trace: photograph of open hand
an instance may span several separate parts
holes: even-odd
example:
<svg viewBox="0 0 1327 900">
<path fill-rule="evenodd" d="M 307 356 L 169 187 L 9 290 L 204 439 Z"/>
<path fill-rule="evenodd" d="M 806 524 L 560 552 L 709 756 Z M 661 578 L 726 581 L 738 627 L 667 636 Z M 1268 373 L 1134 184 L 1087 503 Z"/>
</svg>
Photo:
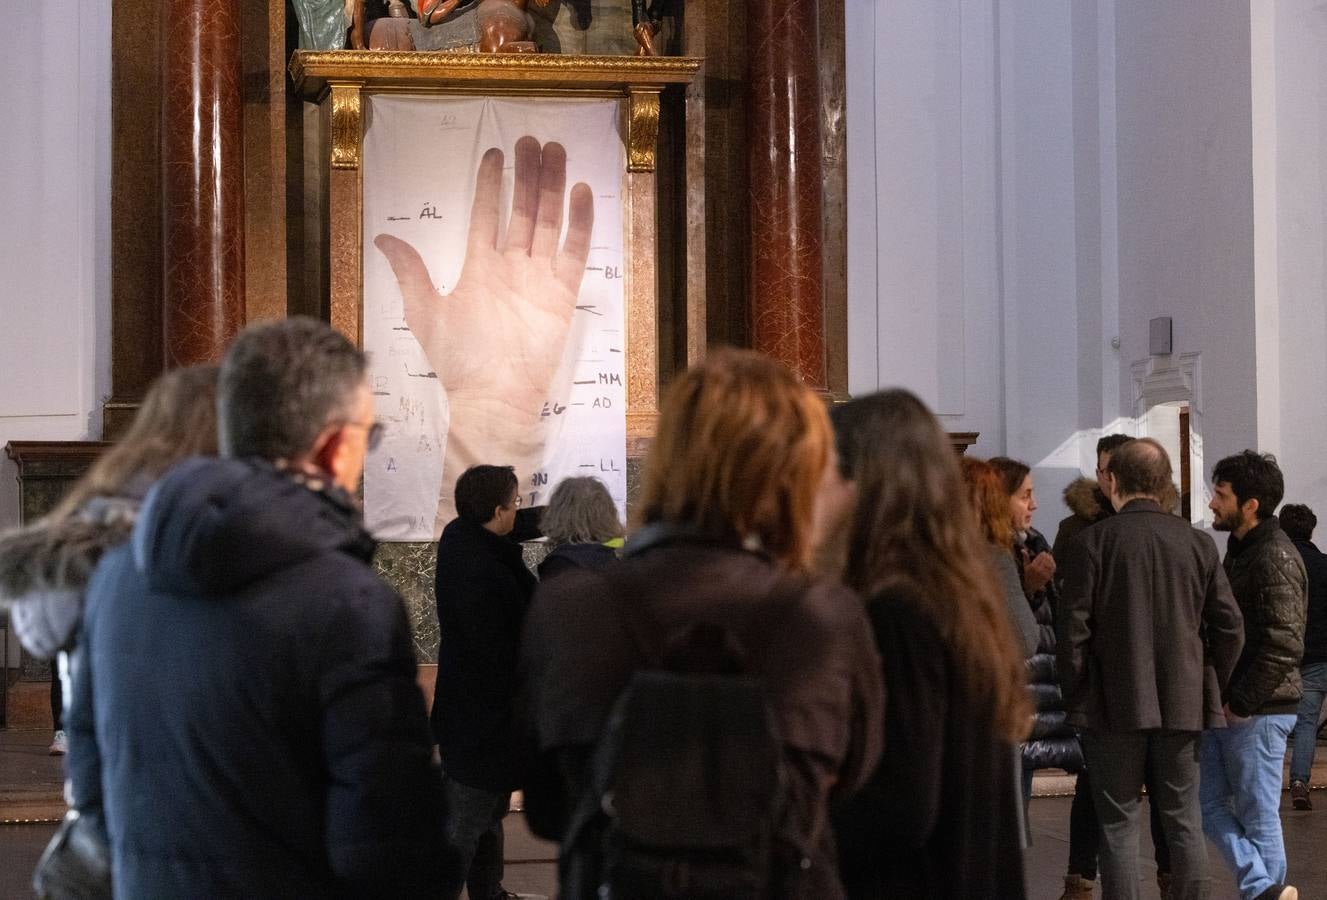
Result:
<svg viewBox="0 0 1327 900">
<path fill-rule="evenodd" d="M 561 144 L 525 135 L 516 142 L 510 214 L 505 232 L 500 234 L 502 181 L 505 156 L 502 148 L 492 147 L 484 154 L 477 170 L 463 265 L 455 288 L 444 294 L 437 289 L 419 252 L 409 243 L 387 232 L 376 234 L 374 244 L 389 263 L 400 290 L 405 319 L 447 395 L 450 413 L 435 532 L 454 516 L 454 482 L 467 467 L 481 462 L 514 466 L 522 480 L 541 464 L 548 422 L 540 413 L 549 397 L 550 382 L 560 366 L 585 272 L 594 222 L 594 196 L 586 183 L 575 183 L 567 200 L 567 153 Z M 561 237 L 566 206 L 566 237 Z"/>
</svg>

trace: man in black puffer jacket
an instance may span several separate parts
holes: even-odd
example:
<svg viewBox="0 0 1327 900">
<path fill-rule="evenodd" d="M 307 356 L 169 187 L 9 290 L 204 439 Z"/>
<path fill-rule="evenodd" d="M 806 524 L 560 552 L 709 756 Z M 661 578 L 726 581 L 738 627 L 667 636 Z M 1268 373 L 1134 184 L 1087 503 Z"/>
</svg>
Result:
<svg viewBox="0 0 1327 900">
<path fill-rule="evenodd" d="M 254 327 L 236 338 L 222 365 L 218 389 L 220 459 L 191 458 L 172 470 L 149 492 L 128 543 L 104 556 L 88 587 L 84 658 L 73 685 L 69 771 L 77 796 L 103 802 L 112 852 L 116 896 L 130 898 L 434 896 L 444 860 L 442 783 L 432 750 L 406 613 L 400 599 L 368 566 L 373 548 L 352 495 L 377 432 L 363 354 L 327 326 L 305 318 Z"/>
<path fill-rule="evenodd" d="M 1201 791 L 1204 829 L 1236 876 L 1242 900 L 1294 900 L 1299 894 L 1286 884 L 1287 867 L 1279 813 L 1283 760 L 1301 694 L 1299 665 L 1303 654 L 1306 611 L 1306 574 L 1302 559 L 1273 514 L 1284 493 L 1283 476 L 1273 456 L 1248 450 L 1218 462 L 1213 471 L 1214 496 L 1210 504 L 1216 529 L 1231 532 L 1224 566 L 1245 622 L 1245 643 L 1224 696 L 1227 727 L 1208 730 L 1203 738 Z"/>
</svg>

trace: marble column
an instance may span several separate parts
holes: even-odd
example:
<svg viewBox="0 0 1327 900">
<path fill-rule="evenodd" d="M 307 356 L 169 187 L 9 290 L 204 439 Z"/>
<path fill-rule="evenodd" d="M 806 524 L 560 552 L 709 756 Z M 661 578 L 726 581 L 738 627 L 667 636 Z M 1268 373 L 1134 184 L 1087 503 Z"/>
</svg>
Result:
<svg viewBox="0 0 1327 900">
<path fill-rule="evenodd" d="M 821 107 L 817 2 L 811 0 L 748 0 L 749 170 L 751 253 L 750 305 L 753 347 L 786 363 L 810 385 L 821 390 L 827 389 L 823 305 Z"/>
<path fill-rule="evenodd" d="M 160 120 L 163 269 L 163 333 L 167 367 L 217 360 L 231 337 L 243 326 L 245 318 L 243 244 L 243 153 L 241 71 L 241 28 L 239 0 L 160 0 L 161 100 Z"/>
</svg>

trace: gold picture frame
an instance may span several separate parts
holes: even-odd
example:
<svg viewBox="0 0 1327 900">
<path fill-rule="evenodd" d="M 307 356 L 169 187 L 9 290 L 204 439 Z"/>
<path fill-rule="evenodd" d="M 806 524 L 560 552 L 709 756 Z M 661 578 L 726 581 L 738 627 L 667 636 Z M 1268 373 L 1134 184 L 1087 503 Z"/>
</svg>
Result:
<svg viewBox="0 0 1327 900">
<path fill-rule="evenodd" d="M 627 457 L 639 457 L 653 434 L 658 415 L 659 386 L 655 151 L 659 132 L 660 93 L 669 85 L 687 85 L 695 78 L 702 61 L 692 57 L 646 57 L 375 51 L 296 51 L 289 66 L 298 96 L 319 106 L 325 186 L 322 209 L 328 270 L 330 324 L 362 347 L 363 285 L 363 197 L 362 156 L 364 96 L 375 93 L 406 93 L 431 96 L 557 97 L 606 97 L 620 99 L 627 153 L 625 241 Z"/>
</svg>

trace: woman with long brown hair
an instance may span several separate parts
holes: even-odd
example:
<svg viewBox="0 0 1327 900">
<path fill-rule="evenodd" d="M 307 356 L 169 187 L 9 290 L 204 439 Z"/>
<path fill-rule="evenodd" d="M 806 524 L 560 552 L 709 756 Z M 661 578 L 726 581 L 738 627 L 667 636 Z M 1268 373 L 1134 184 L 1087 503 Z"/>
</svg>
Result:
<svg viewBox="0 0 1327 900">
<path fill-rule="evenodd" d="M 526 814 L 535 832 L 562 843 L 560 865 L 562 898 L 688 896 L 842 898 L 828 813 L 831 797 L 843 798 L 862 784 L 879 754 L 882 737 L 880 667 L 861 605 L 848 590 L 810 575 L 818 495 L 836 463 L 825 403 L 789 371 L 754 352 L 720 350 L 677 378 L 667 393 L 646 468 L 636 530 L 615 569 L 570 571 L 539 586 L 522 641 L 530 716 L 539 763 L 525 790 Z M 638 747 L 649 760 L 676 749 L 638 781 L 623 777 L 622 790 L 606 793 L 598 785 L 614 742 L 614 724 L 630 718 L 632 692 L 675 681 L 650 679 L 662 672 L 713 677 L 715 691 L 693 697 L 696 715 L 653 708 L 641 726 L 667 745 Z M 746 720 L 698 715 L 740 682 L 757 687 L 774 730 L 771 767 L 754 756 L 713 752 L 764 732 Z M 777 799 L 768 864 L 752 867 L 749 856 L 727 857 L 701 845 L 761 826 L 745 810 Z M 654 843 L 624 843 L 631 809 L 645 810 L 649 837 L 678 842 L 669 853 Z M 696 777 L 670 782 L 678 757 L 697 760 Z M 740 893 L 728 878 L 740 870 L 755 879 Z M 770 786 L 764 794 L 738 789 L 754 781 Z M 723 772 L 707 769 L 717 759 L 729 760 Z M 616 880 L 630 870 L 637 880 Z"/>
<path fill-rule="evenodd" d="M 60 657 L 59 675 L 52 685 L 52 711 L 57 731 L 51 752 L 64 751 L 64 734 L 59 725 L 69 690 L 61 690 L 79 661 L 79 633 L 83 618 L 84 594 L 93 571 L 104 552 L 127 540 L 145 494 L 154 481 L 176 462 L 193 455 L 215 455 L 217 447 L 215 396 L 217 367 L 195 366 L 174 370 L 160 377 L 148 390 L 129 429 L 72 488 L 52 512 L 33 525 L 0 536 L 0 604 L 9 606 L 16 634 L 28 652 L 41 659 Z M 79 842 L 80 847 L 106 841 L 99 809 L 88 809 L 81 796 L 71 796 L 71 807 L 80 814 L 66 822 L 94 839 Z M 57 867 L 44 865 L 39 871 L 46 891 L 62 896 Z"/>
<path fill-rule="evenodd" d="M 1009 503 L 1013 541 L 1011 555 L 1018 569 L 1024 592 L 1039 628 L 1038 646 L 1027 658 L 1028 678 L 1035 704 L 1032 730 L 1022 748 L 1023 772 L 1022 790 L 1025 804 L 1031 801 L 1034 770 L 1062 769 L 1076 774 L 1083 769 L 1082 749 L 1075 731 L 1066 724 L 1066 708 L 1056 670 L 1056 636 L 1054 614 L 1058 601 L 1054 579 L 1055 566 L 1049 542 L 1032 525 L 1033 513 L 1038 509 L 1032 470 L 1026 463 L 1006 457 L 994 457 L 989 462 L 1000 475 Z"/>
<path fill-rule="evenodd" d="M 965 455 L 960 462 L 962 475 L 968 490 L 969 504 L 977 519 L 979 530 L 987 541 L 993 566 L 1005 598 L 1006 607 L 1025 656 L 1029 656 L 1035 651 L 1039 637 L 1039 628 L 1023 593 L 1017 567 L 1012 557 L 1013 533 L 1008 498 L 1003 489 L 1003 482 L 997 470 L 986 461 Z"/>
<path fill-rule="evenodd" d="M 894 390 L 855 400 L 833 411 L 840 452 L 857 492 L 856 510 L 851 523 L 844 580 L 864 597 L 880 650 L 886 687 L 885 754 L 870 782 L 836 817 L 843 877 L 851 897 L 1024 898 L 1018 800 L 1013 748 L 1026 732 L 1028 717 L 1022 659 L 975 515 L 971 514 L 955 454 L 934 416 L 911 392 Z"/>
<path fill-rule="evenodd" d="M 128 538 L 138 507 L 152 482 L 170 466 L 191 455 L 216 454 L 215 366 L 196 366 L 172 371 L 158 379 L 147 392 L 129 429 L 70 490 L 53 511 L 33 525 L 0 536 L 0 602 L 12 606 L 16 633 L 30 653 L 49 659 L 73 641 L 81 618 L 83 589 L 103 551 Z"/>
</svg>

